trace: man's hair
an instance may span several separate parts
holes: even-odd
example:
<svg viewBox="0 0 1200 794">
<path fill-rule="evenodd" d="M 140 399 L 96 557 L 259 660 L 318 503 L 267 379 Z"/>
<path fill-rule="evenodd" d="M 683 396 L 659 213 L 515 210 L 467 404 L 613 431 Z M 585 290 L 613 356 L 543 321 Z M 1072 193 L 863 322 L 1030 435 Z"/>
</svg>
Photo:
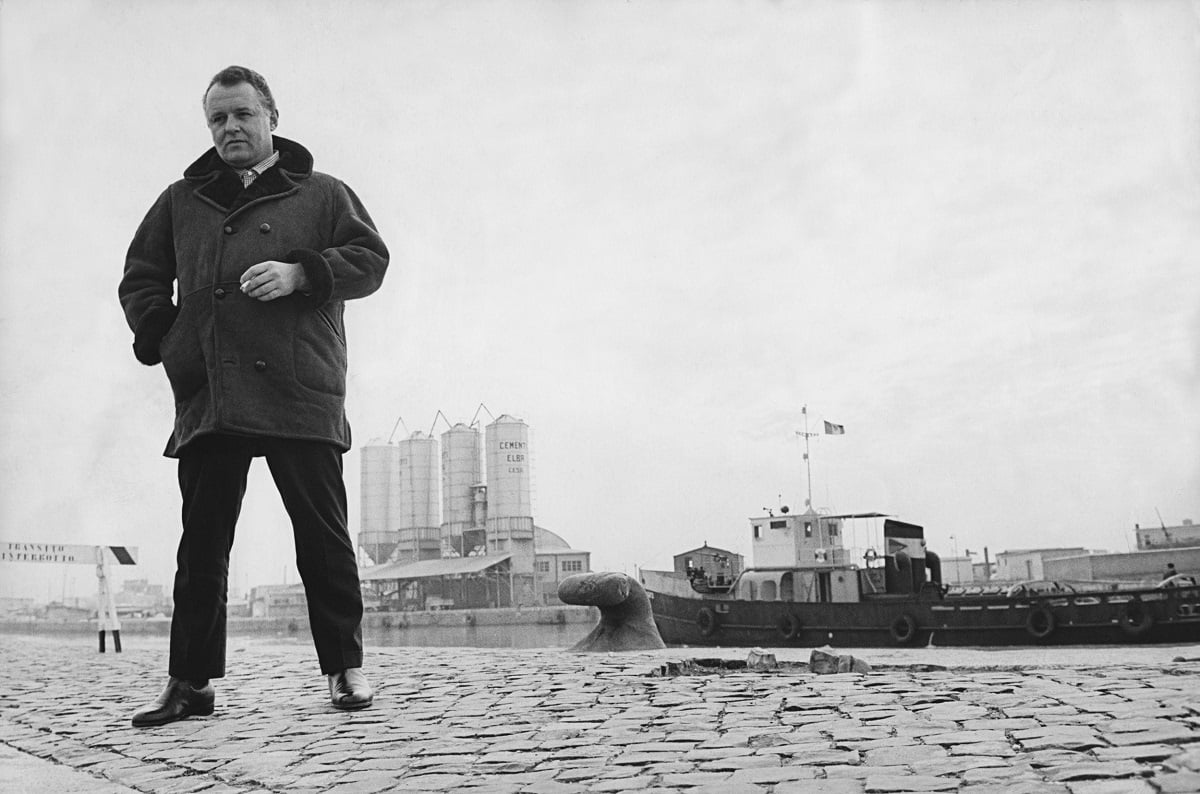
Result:
<svg viewBox="0 0 1200 794">
<path fill-rule="evenodd" d="M 272 93 L 264 77 L 253 70 L 242 66 L 232 65 L 223 69 L 212 78 L 205 91 L 202 100 L 202 104 L 207 100 L 207 96 L 214 84 L 229 87 L 244 83 L 251 85 L 259 95 L 264 106 L 273 118 L 277 116 L 277 110 Z"/>
</svg>

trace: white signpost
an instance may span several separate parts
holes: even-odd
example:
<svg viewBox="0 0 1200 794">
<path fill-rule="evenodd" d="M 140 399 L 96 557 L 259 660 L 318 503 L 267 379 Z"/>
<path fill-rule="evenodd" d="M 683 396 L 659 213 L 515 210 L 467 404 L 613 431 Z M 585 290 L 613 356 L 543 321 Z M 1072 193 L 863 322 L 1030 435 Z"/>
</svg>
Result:
<svg viewBox="0 0 1200 794">
<path fill-rule="evenodd" d="M 121 653 L 120 622 L 108 576 L 108 565 L 112 562 L 122 565 L 136 565 L 137 548 L 124 546 L 98 546 L 36 543 L 0 543 L 0 562 L 33 562 L 79 564 L 95 564 L 98 583 L 97 613 L 99 638 L 99 652 L 105 653 L 105 630 L 112 631 L 115 652 Z"/>
</svg>

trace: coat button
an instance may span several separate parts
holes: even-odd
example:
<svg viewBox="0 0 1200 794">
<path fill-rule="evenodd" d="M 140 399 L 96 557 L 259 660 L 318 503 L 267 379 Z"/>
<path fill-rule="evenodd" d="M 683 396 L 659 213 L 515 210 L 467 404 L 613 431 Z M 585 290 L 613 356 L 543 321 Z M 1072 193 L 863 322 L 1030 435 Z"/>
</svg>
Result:
<svg viewBox="0 0 1200 794">
<path fill-rule="evenodd" d="M 254 369 L 259 372 L 264 372 L 267 368 L 267 362 L 261 359 L 254 362 Z"/>
<path fill-rule="evenodd" d="M 259 228 L 259 231 L 264 234 L 271 232 L 271 227 L 269 223 L 262 223 Z"/>
<path fill-rule="evenodd" d="M 227 294 L 226 290 L 223 288 L 215 288 L 214 294 L 217 299 L 224 299 Z"/>
<path fill-rule="evenodd" d="M 231 225 L 227 225 L 222 229 L 226 235 L 234 234 L 234 229 Z"/>
</svg>

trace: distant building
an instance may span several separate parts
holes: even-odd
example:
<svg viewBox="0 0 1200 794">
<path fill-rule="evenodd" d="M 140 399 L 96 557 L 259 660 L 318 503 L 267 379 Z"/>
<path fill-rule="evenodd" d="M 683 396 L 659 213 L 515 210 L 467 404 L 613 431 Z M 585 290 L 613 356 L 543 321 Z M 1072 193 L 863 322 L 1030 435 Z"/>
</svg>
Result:
<svg viewBox="0 0 1200 794">
<path fill-rule="evenodd" d="M 969 556 L 957 557 L 940 557 L 940 570 L 943 584 L 966 584 L 976 581 L 976 565 Z"/>
<path fill-rule="evenodd" d="M 982 562 L 972 562 L 972 581 L 979 582 L 986 582 L 996 578 L 996 565 L 994 561 L 989 560 Z"/>
<path fill-rule="evenodd" d="M 232 618 L 248 618 L 253 616 L 252 611 L 252 604 L 248 593 L 244 597 L 236 598 L 230 597 L 226 605 L 227 617 Z"/>
<path fill-rule="evenodd" d="M 1161 581 L 1166 573 L 1169 562 L 1177 573 L 1200 577 L 1200 546 L 1187 548 L 1172 548 L 1122 553 L 1099 553 L 1048 560 L 1045 564 L 1045 579 L 1064 581 L 1101 581 L 1145 584 L 1150 585 Z"/>
<path fill-rule="evenodd" d="M 304 617 L 308 615 L 306 595 L 303 584 L 276 585 L 261 585 L 252 588 L 248 597 L 250 616 L 255 617 L 273 618 L 286 617 Z"/>
<path fill-rule="evenodd" d="M 1088 554 L 1088 550 L 1081 547 L 1068 547 L 1004 551 L 996 554 L 996 569 L 992 578 L 1001 581 L 1021 581 L 1046 579 L 1045 563 L 1050 560 L 1066 557 L 1075 557 Z"/>
<path fill-rule="evenodd" d="M 555 605 L 563 603 L 557 597 L 558 585 L 563 579 L 576 574 L 590 572 L 590 552 L 572 549 L 566 541 L 556 534 L 543 528 L 535 526 L 535 548 L 534 555 L 535 573 L 540 603 L 547 605 Z"/>
<path fill-rule="evenodd" d="M 1194 526 L 1192 519 L 1184 519 L 1182 525 L 1169 527 L 1165 526 L 1143 528 L 1135 523 L 1136 544 L 1139 551 L 1148 551 L 1169 548 L 1200 547 L 1200 526 Z"/>
<path fill-rule="evenodd" d="M 173 610 L 173 600 L 166 595 L 162 584 L 150 584 L 147 579 L 131 579 L 124 582 L 121 590 L 114 595 L 118 615 L 124 617 L 139 617 L 170 616 Z"/>
<path fill-rule="evenodd" d="M 164 598 L 164 586 L 161 584 L 151 584 L 148 579 L 130 579 L 124 581 L 121 592 L 132 595 L 145 595 L 157 598 Z"/>
</svg>

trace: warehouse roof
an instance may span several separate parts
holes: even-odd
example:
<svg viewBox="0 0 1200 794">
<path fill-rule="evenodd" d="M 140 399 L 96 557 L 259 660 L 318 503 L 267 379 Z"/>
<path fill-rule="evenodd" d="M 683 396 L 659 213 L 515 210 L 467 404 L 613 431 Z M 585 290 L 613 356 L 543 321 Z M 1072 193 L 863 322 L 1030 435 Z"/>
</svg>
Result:
<svg viewBox="0 0 1200 794">
<path fill-rule="evenodd" d="M 370 581 L 411 580 L 478 573 L 510 559 L 510 553 L 501 555 L 460 557 L 433 559 L 414 562 L 393 563 L 366 568 L 360 574 L 360 579 Z"/>
</svg>

